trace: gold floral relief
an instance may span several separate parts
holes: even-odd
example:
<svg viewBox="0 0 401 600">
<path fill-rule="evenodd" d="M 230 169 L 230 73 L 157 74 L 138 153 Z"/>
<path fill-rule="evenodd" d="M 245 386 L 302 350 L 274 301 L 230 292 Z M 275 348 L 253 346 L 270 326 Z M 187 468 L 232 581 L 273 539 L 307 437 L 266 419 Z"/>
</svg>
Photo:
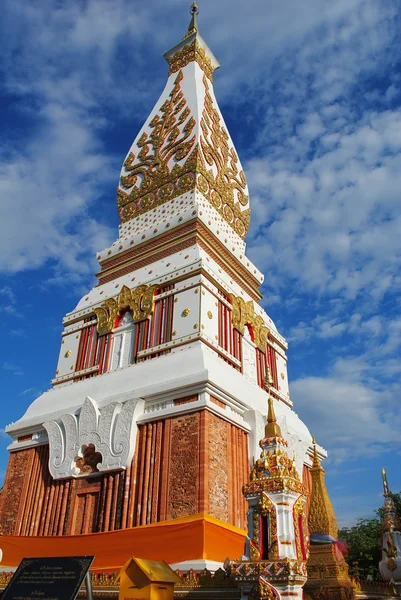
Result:
<svg viewBox="0 0 401 600">
<path fill-rule="evenodd" d="M 221 122 L 221 118 L 213 103 L 207 79 L 203 76 L 203 81 L 205 88 L 205 103 L 200 123 L 202 134 L 200 138 L 200 145 L 202 152 L 200 156 L 197 181 L 199 189 L 214 207 L 242 238 L 248 230 L 250 220 L 249 199 L 246 193 L 247 185 L 244 173 L 239 168 L 239 160 L 234 148 L 229 146 L 229 136 Z"/>
<path fill-rule="evenodd" d="M 142 134 L 137 144 L 140 150 L 137 155 L 130 152 L 124 163 L 125 174 L 121 176 L 120 185 L 117 191 L 117 201 L 121 223 L 125 222 L 185 193 L 197 188 L 216 210 L 241 238 L 245 237 L 250 221 L 249 199 L 247 195 L 247 185 L 244 173 L 240 170 L 238 156 L 229 141 L 229 136 L 221 121 L 220 115 L 214 106 L 207 77 L 202 77 L 205 88 L 205 99 L 200 123 L 201 133 L 198 144 L 194 132 L 196 123 L 186 102 L 181 86 L 183 74 L 180 69 L 175 80 L 173 90 L 150 123 L 151 132 Z"/>
<path fill-rule="evenodd" d="M 244 334 L 245 325 L 250 325 L 252 328 L 254 336 L 254 342 L 261 351 L 266 352 L 266 346 L 269 332 L 269 328 L 265 325 L 262 317 L 255 314 L 254 306 L 252 301 L 245 302 L 241 297 L 237 297 L 231 294 L 230 298 L 232 305 L 232 312 L 231 314 L 233 326 L 236 329 L 242 334 Z"/>
<path fill-rule="evenodd" d="M 293 508 L 294 518 L 294 528 L 296 548 L 297 552 L 297 556 L 299 560 L 303 560 L 303 556 L 301 542 L 301 535 L 303 535 L 305 541 L 307 529 L 305 529 L 304 497 L 301 495 L 295 503 Z M 300 525 L 299 518 L 302 518 L 302 523 L 303 531 L 300 530 Z"/>
<path fill-rule="evenodd" d="M 180 70 L 175 80 L 173 89 L 167 99 L 149 124 L 151 130 L 150 134 L 144 132 L 137 143 L 140 150 L 137 156 L 130 151 L 125 161 L 124 166 L 126 175 L 121 175 L 120 186 L 117 191 L 117 202 L 122 223 L 149 210 L 193 188 L 195 184 L 194 170 L 196 165 L 196 153 L 189 155 L 195 144 L 197 136 L 193 134 L 196 123 L 188 107 L 181 88 L 181 82 L 184 76 Z M 183 166 L 178 163 L 189 156 Z"/>
<path fill-rule="evenodd" d="M 101 307 L 95 308 L 94 312 L 97 318 L 97 331 L 100 336 L 108 333 L 114 328 L 115 321 L 117 317 L 122 310 L 127 308 L 131 310 L 134 322 L 138 322 L 150 318 L 153 312 L 154 304 L 154 293 L 157 286 L 151 286 L 141 285 L 134 289 L 130 290 L 127 286 L 123 286 L 120 293 L 117 298 L 111 298 L 106 300 Z"/>
</svg>

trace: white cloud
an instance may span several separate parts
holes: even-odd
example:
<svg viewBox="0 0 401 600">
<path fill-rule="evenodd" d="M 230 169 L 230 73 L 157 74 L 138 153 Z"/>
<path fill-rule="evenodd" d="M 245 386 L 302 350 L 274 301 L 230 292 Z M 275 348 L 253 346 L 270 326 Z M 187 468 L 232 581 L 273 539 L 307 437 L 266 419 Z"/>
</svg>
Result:
<svg viewBox="0 0 401 600">
<path fill-rule="evenodd" d="M 23 375 L 23 371 L 22 367 L 14 364 L 8 361 L 4 361 L 6 362 L 3 362 L 2 369 L 6 371 L 11 371 L 14 375 L 21 376 Z"/>
<path fill-rule="evenodd" d="M 330 460 L 336 462 L 375 455 L 398 446 L 400 431 L 400 418 L 396 417 L 391 409 L 392 394 L 384 390 L 376 391 L 361 383 L 348 381 L 339 377 L 305 377 L 291 383 L 291 394 L 301 417 L 307 422 L 310 430 L 315 433 L 320 443 L 328 448 Z"/>
</svg>

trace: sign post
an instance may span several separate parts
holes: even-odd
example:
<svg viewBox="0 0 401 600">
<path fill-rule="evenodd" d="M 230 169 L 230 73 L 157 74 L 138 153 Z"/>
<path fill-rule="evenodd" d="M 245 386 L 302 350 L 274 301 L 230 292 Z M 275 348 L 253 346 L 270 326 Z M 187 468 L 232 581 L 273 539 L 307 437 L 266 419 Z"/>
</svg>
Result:
<svg viewBox="0 0 401 600">
<path fill-rule="evenodd" d="M 58 600 L 75 600 L 85 578 L 88 600 L 92 600 L 92 588 L 89 570 L 95 556 L 76 556 L 70 557 L 28 558 L 24 558 L 2 594 L 2 600 Z"/>
</svg>

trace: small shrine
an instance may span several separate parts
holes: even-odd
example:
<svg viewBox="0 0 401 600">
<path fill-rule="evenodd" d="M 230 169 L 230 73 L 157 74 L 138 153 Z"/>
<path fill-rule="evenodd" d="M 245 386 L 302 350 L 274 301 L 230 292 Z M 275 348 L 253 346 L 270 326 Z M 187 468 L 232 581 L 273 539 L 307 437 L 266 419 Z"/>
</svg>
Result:
<svg viewBox="0 0 401 600">
<path fill-rule="evenodd" d="M 401 524 L 397 514 L 394 501 L 391 497 L 385 470 L 383 468 L 382 473 L 384 493 L 384 516 L 382 528 L 381 549 L 382 547 L 382 559 L 379 564 L 379 571 L 384 581 L 390 582 L 395 585 L 399 594 L 401 593 Z"/>
<path fill-rule="evenodd" d="M 174 585 L 181 583 L 181 579 L 164 561 L 155 561 L 138 558 L 132 556 L 122 568 L 117 579 L 119 582 L 119 600 L 174 600 Z"/>
<path fill-rule="evenodd" d="M 338 528 L 335 513 L 328 494 L 325 482 L 325 472 L 321 465 L 317 450 L 316 441 L 314 440 L 313 462 L 310 470 L 311 484 L 311 493 L 308 522 L 310 538 L 310 549 L 309 558 L 307 563 L 308 579 L 305 589 L 305 600 L 351 600 L 355 598 L 353 584 L 349 576 L 347 564 L 342 553 L 341 544 L 338 540 Z"/>
<path fill-rule="evenodd" d="M 306 581 L 306 565 L 309 547 L 305 506 L 307 491 L 301 480 L 296 467 L 295 456 L 290 456 L 287 442 L 283 437 L 274 412 L 273 399 L 269 395 L 268 404 L 268 415 L 264 436 L 259 443 L 262 451 L 251 472 L 250 481 L 243 486 L 243 493 L 248 504 L 247 520 L 248 528 L 244 555 L 240 561 L 233 561 L 229 566 L 231 574 L 241 589 L 242 598 L 262 600 L 289 596 L 296 598 L 303 599 L 302 588 Z M 268 379 L 269 387 L 272 381 Z"/>
</svg>

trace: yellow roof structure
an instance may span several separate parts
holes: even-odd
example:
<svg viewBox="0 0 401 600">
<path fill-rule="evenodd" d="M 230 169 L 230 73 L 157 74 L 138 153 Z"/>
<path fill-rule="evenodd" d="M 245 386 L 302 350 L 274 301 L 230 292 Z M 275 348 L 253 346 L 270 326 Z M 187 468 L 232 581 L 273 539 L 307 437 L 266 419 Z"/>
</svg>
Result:
<svg viewBox="0 0 401 600">
<path fill-rule="evenodd" d="M 149 583 L 177 583 L 182 582 L 180 578 L 170 567 L 166 562 L 137 558 L 132 555 L 122 568 L 117 579 L 119 580 L 122 574 L 127 572 L 131 566 L 136 565 L 140 570 L 143 575 L 147 578 Z"/>
</svg>

